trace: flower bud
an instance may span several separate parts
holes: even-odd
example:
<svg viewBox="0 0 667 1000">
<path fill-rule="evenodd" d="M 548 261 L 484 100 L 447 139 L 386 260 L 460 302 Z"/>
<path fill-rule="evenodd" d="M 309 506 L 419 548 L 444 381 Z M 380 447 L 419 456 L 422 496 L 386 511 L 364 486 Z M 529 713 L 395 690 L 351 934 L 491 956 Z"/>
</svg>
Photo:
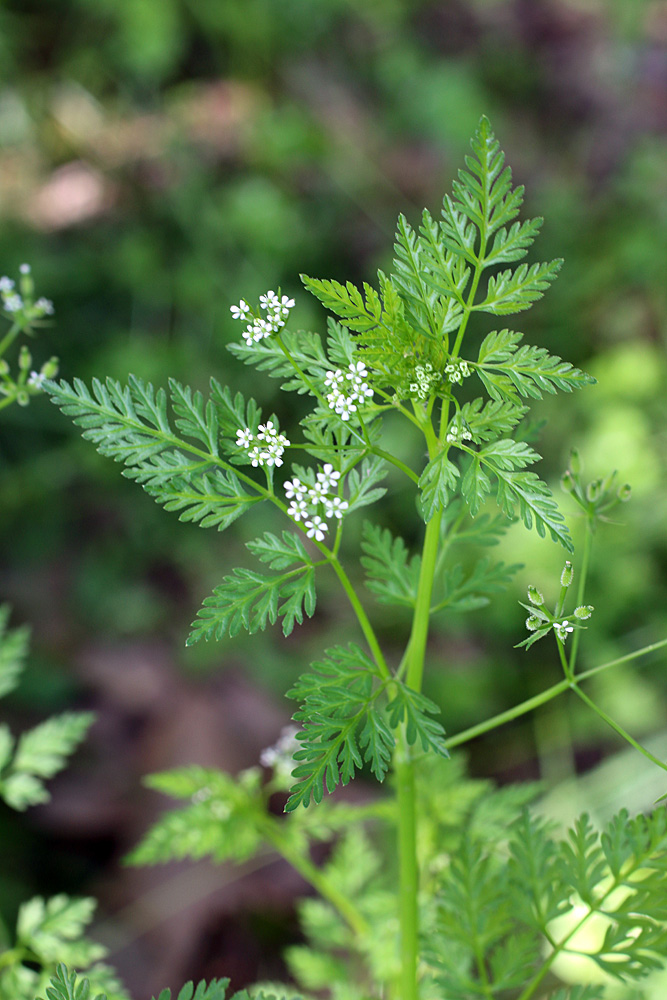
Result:
<svg viewBox="0 0 667 1000">
<path fill-rule="evenodd" d="M 17 393 L 16 399 L 17 403 L 21 406 L 27 406 L 29 403 L 29 396 L 27 392 L 22 390 Z"/>
<path fill-rule="evenodd" d="M 57 356 L 52 356 L 41 366 L 40 373 L 49 379 L 53 378 L 58 374 L 59 366 L 59 360 Z"/>
<path fill-rule="evenodd" d="M 539 607 L 544 605 L 544 598 L 540 591 L 539 591 L 532 585 L 528 587 L 527 595 L 530 602 L 532 604 Z"/>
<path fill-rule="evenodd" d="M 583 463 L 580 457 L 580 455 L 577 448 L 571 448 L 569 468 L 574 475 L 579 475 L 583 468 Z"/>
<path fill-rule="evenodd" d="M 565 565 L 561 574 L 560 580 L 561 586 L 565 587 L 569 587 L 572 582 L 573 576 L 573 568 L 572 563 L 568 560 Z"/>
<path fill-rule="evenodd" d="M 5 359 L 0 359 L 0 376 L 9 374 L 10 370 L 9 366 Z"/>
<path fill-rule="evenodd" d="M 586 488 L 586 497 L 589 502 L 594 502 L 599 499 L 601 492 L 601 480 L 594 480 L 589 483 Z"/>
<path fill-rule="evenodd" d="M 19 353 L 19 357 L 18 361 L 19 367 L 22 371 L 26 371 L 30 369 L 32 365 L 32 357 L 28 348 L 23 344 Z"/>
<path fill-rule="evenodd" d="M 534 616 L 531 616 L 526 619 L 525 623 L 525 627 L 530 631 L 536 631 L 541 628 L 546 624 L 539 618 Z"/>
<path fill-rule="evenodd" d="M 592 606 L 578 606 L 574 611 L 574 616 L 581 620 L 585 620 L 591 617 L 594 607 Z"/>
<path fill-rule="evenodd" d="M 562 474 L 560 481 L 561 488 L 567 493 L 571 493 L 575 491 L 576 485 L 572 472 L 568 469 Z"/>
<path fill-rule="evenodd" d="M 617 495 L 619 501 L 623 502 L 627 502 L 631 498 L 632 490 L 631 486 L 627 483 L 618 488 Z"/>
</svg>

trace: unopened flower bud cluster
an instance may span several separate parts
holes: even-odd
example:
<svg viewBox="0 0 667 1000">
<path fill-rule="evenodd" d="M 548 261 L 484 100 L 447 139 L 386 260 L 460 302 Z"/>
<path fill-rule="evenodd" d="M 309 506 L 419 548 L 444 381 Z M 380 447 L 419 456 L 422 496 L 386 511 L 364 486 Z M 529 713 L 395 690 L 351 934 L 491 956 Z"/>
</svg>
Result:
<svg viewBox="0 0 667 1000">
<path fill-rule="evenodd" d="M 287 513 L 296 522 L 303 521 L 307 531 L 307 537 L 322 541 L 328 528 L 327 519 L 335 518 L 340 520 L 348 507 L 348 502 L 337 495 L 341 473 L 333 469 L 331 464 L 327 463 L 317 474 L 315 481 L 311 484 L 303 483 L 297 476 L 284 484 L 285 494 L 290 503 Z"/>
<path fill-rule="evenodd" d="M 471 372 L 467 361 L 459 359 L 452 358 L 447 364 L 444 369 L 444 374 L 451 383 L 461 383 L 463 378 L 470 376 Z"/>
<path fill-rule="evenodd" d="M 325 378 L 325 387 L 329 390 L 326 397 L 329 406 L 345 421 L 349 420 L 351 415 L 357 411 L 357 403 L 361 404 L 373 396 L 373 392 L 366 380 L 369 374 L 364 362 L 350 362 L 347 373 L 338 368 L 334 371 L 327 371 Z"/>
<path fill-rule="evenodd" d="M 468 428 L 463 424 L 453 421 L 446 435 L 446 442 L 450 444 L 456 444 L 462 441 L 468 440 L 472 440 L 472 434 Z"/>
<path fill-rule="evenodd" d="M 434 372 L 432 363 L 426 362 L 422 365 L 417 365 L 414 370 L 414 374 L 415 380 L 409 384 L 409 394 L 423 401 L 429 398 L 434 384 L 440 381 L 440 373 Z"/>
<path fill-rule="evenodd" d="M 260 424 L 255 435 L 248 427 L 237 431 L 237 446 L 246 451 L 249 459 L 254 467 L 260 466 L 279 467 L 283 464 L 282 456 L 285 449 L 291 445 L 287 437 L 279 432 L 278 428 L 269 420 L 266 424 Z"/>
<path fill-rule="evenodd" d="M 261 340 L 280 330 L 285 324 L 291 310 L 295 304 L 295 300 L 284 295 L 280 296 L 271 289 L 265 294 L 259 297 L 260 311 L 252 310 L 249 304 L 243 299 L 238 304 L 230 307 L 233 318 L 246 321 L 247 325 L 242 335 L 248 345 Z"/>
</svg>

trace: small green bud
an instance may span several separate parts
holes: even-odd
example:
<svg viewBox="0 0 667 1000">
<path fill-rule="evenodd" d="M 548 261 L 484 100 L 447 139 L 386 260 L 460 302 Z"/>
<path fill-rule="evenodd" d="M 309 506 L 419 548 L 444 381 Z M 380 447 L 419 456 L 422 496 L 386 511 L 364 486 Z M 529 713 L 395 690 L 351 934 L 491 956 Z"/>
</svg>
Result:
<svg viewBox="0 0 667 1000">
<path fill-rule="evenodd" d="M 573 576 L 573 568 L 572 563 L 568 560 L 565 565 L 561 574 L 560 580 L 561 586 L 565 587 L 569 587 L 572 582 Z"/>
<path fill-rule="evenodd" d="M 22 390 L 17 393 L 16 398 L 17 403 L 21 406 L 27 406 L 29 403 L 29 396 L 27 392 Z"/>
<path fill-rule="evenodd" d="M 30 264 L 21 264 L 19 269 L 20 273 L 19 288 L 24 299 L 31 301 L 34 293 L 34 284 L 31 272 Z"/>
<path fill-rule="evenodd" d="M 618 488 L 617 495 L 619 501 L 623 502 L 627 502 L 631 498 L 632 490 L 631 486 L 627 483 Z"/>
<path fill-rule="evenodd" d="M 526 619 L 525 624 L 526 628 L 530 631 L 536 631 L 542 627 L 546 624 L 539 618 L 534 616 L 531 616 Z"/>
<path fill-rule="evenodd" d="M 573 447 L 570 454 L 570 461 L 569 468 L 574 475 L 579 475 L 583 469 L 583 463 L 580 457 L 580 455 L 577 449 Z"/>
<path fill-rule="evenodd" d="M 592 606 L 578 606 L 574 611 L 574 616 L 581 620 L 585 620 L 591 617 L 594 607 Z"/>
<path fill-rule="evenodd" d="M 53 356 L 41 366 L 40 372 L 44 377 L 49 379 L 53 378 L 57 375 L 59 368 L 59 360 L 57 356 Z"/>
<path fill-rule="evenodd" d="M 544 598 L 540 591 L 532 585 L 528 587 L 527 595 L 530 602 L 532 604 L 539 607 L 544 605 Z"/>
<path fill-rule="evenodd" d="M 589 502 L 594 502 L 599 499 L 601 491 L 601 480 L 594 480 L 589 483 L 586 488 L 586 497 Z"/>
<path fill-rule="evenodd" d="M 567 493 L 572 493 L 575 491 L 576 485 L 574 477 L 571 471 L 568 469 L 562 474 L 560 481 L 561 488 Z"/>
<path fill-rule="evenodd" d="M 19 367 L 22 371 L 26 371 L 30 369 L 32 365 L 32 356 L 28 348 L 23 344 L 19 353 L 19 357 L 18 361 Z"/>
<path fill-rule="evenodd" d="M 10 371 L 9 366 L 5 359 L 0 359 L 0 376 L 8 375 Z"/>
</svg>

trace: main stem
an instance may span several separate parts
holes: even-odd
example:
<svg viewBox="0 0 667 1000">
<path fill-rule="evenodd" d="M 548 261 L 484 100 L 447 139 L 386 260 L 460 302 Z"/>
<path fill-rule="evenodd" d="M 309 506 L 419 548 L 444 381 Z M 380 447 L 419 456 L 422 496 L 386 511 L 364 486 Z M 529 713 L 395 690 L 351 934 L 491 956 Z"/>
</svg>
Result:
<svg viewBox="0 0 667 1000">
<path fill-rule="evenodd" d="M 416 801 L 414 768 L 410 749 L 404 731 L 399 737 L 395 760 L 395 773 L 398 820 L 400 946 L 401 968 L 397 1000 L 418 1000 L 419 919 L 418 906 L 419 873 L 418 869 L 416 835 Z M 417 597 L 408 651 L 406 683 L 417 691 L 421 690 L 435 566 L 437 558 L 442 512 L 440 511 L 429 522 L 426 528 Z"/>
</svg>

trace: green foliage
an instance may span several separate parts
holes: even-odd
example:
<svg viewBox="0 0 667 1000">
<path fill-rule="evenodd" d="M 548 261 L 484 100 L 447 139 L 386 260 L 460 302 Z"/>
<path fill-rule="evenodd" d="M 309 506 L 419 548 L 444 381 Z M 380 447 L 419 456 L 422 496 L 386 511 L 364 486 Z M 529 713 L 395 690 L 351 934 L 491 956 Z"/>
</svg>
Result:
<svg viewBox="0 0 667 1000">
<path fill-rule="evenodd" d="M 284 531 L 281 538 L 267 532 L 262 538 L 248 544 L 248 548 L 263 562 L 267 563 L 270 568 L 285 571 L 276 576 L 268 576 L 248 569 L 237 569 L 215 588 L 212 596 L 206 599 L 187 641 L 189 645 L 201 639 L 222 638 L 227 634 L 234 636 L 242 627 L 252 633 L 265 628 L 268 620 L 273 625 L 280 615 L 283 619 L 283 634 L 290 635 L 296 621 L 302 623 L 304 610 L 309 617 L 314 613 L 316 601 L 314 577 L 315 565 L 298 536 Z"/>
<path fill-rule="evenodd" d="M 8 727 L 0 723 L 0 796 L 13 808 L 23 810 L 32 805 L 48 801 L 50 796 L 43 783 L 63 768 L 67 759 L 82 741 L 94 719 L 93 713 L 64 713 L 44 721 L 21 735 L 15 745 Z"/>
<path fill-rule="evenodd" d="M 7 626 L 11 609 L 7 604 L 0 606 L 0 697 L 4 696 L 14 690 L 18 684 L 22 673 L 29 646 L 30 631 L 27 626 L 20 627 L 9 630 Z"/>
<path fill-rule="evenodd" d="M 94 378 L 91 391 L 77 378 L 71 386 L 65 381 L 48 384 L 52 400 L 83 429 L 83 437 L 94 442 L 100 452 L 127 466 L 123 474 L 141 484 L 145 491 L 168 510 L 179 512 L 179 520 L 197 522 L 203 527 L 214 527 L 223 530 L 262 498 L 261 494 L 247 492 L 229 464 L 219 457 L 218 439 L 221 411 L 219 390 L 205 405 L 202 396 L 172 380 L 170 384 L 176 427 L 193 441 L 176 436 L 169 419 L 166 393 L 131 375 L 126 386 L 109 378 L 105 384 Z"/>
<path fill-rule="evenodd" d="M 302 701 L 302 707 L 294 715 L 295 720 L 302 723 L 302 731 L 296 735 L 302 746 L 294 755 L 297 763 L 292 775 L 297 779 L 286 806 L 287 811 L 321 801 L 325 790 L 331 793 L 338 783 L 347 784 L 365 761 L 380 782 L 385 777 L 396 742 L 394 732 L 404 722 L 408 745 L 419 743 L 424 751 L 431 751 L 447 756 L 441 724 L 429 718 L 429 714 L 438 712 L 438 707 L 422 695 L 394 678 L 389 684 L 375 663 L 357 645 L 331 648 L 326 659 L 313 664 L 313 673 L 303 675 L 286 696 Z M 381 695 L 391 696 L 383 707 Z"/>
<path fill-rule="evenodd" d="M 65 963 L 59 963 L 55 973 L 51 978 L 51 984 L 46 990 L 47 1000 L 92 1000 L 89 980 L 85 978 L 79 981 L 76 972 L 69 972 Z M 97 994 L 93 1000 L 107 1000 L 106 994 Z"/>
<path fill-rule="evenodd" d="M 418 556 L 409 557 L 408 551 L 402 538 L 393 538 L 389 529 L 382 529 L 365 520 L 363 527 L 362 550 L 366 554 L 359 559 L 368 576 L 366 585 L 375 595 L 380 603 L 414 607 L 416 599 L 420 566 L 420 560 Z"/>
<path fill-rule="evenodd" d="M 129 864 L 156 864 L 187 857 L 197 860 L 207 856 L 219 861 L 230 859 L 242 862 L 253 855 L 262 841 L 261 824 L 263 805 L 257 769 L 246 771 L 238 781 L 221 771 L 196 767 L 188 767 L 151 776 L 144 780 L 148 786 L 170 797 L 187 800 L 187 804 L 182 808 L 165 813 L 128 857 Z"/>
<path fill-rule="evenodd" d="M 107 948 L 88 938 L 86 930 L 95 909 L 95 901 L 88 898 L 72 898 L 64 893 L 49 898 L 35 897 L 20 906 L 17 920 L 16 939 L 12 947 L 3 953 L 0 974 L 0 995 L 15 1000 L 35 1000 L 36 995 L 46 993 L 47 1000 L 111 1000 L 130 1000 L 112 970 L 99 960 L 106 954 Z M 87 978 L 77 982 L 77 974 L 68 972 L 67 966 L 85 970 Z"/>
<path fill-rule="evenodd" d="M 429 956 L 436 981 L 452 1000 L 463 1000 L 475 996 L 502 996 L 506 990 L 521 990 L 540 982 L 560 955 L 581 955 L 615 980 L 640 980 L 651 970 L 662 967 L 667 941 L 664 901 L 664 852 L 667 845 L 667 818 L 663 809 L 650 816 L 630 819 L 625 811 L 616 816 L 601 834 L 593 828 L 588 817 L 582 815 L 563 841 L 555 839 L 546 822 L 524 811 L 508 833 L 509 864 L 498 855 L 497 847 L 465 829 L 441 882 L 435 932 Z M 559 993 L 562 997 L 599 996 L 583 987 Z M 604 927 L 601 935 L 585 935 L 588 925 Z"/>
<path fill-rule="evenodd" d="M 546 349 L 527 345 L 518 346 L 524 335 L 519 333 L 505 329 L 499 332 L 495 331 L 487 335 L 481 345 L 475 370 L 492 399 L 512 403 L 519 396 L 541 399 L 544 392 L 553 394 L 558 390 L 567 392 L 596 382 L 593 378 L 558 357 L 550 356 Z"/>
<path fill-rule="evenodd" d="M 48 719 L 22 734 L 16 741 L 6 723 L 0 723 L 0 796 L 13 809 L 24 810 L 30 806 L 48 801 L 50 797 L 44 782 L 62 769 L 67 759 L 81 743 L 94 719 L 91 713 L 69 712 Z M 0 609 L 0 697 L 9 693 L 19 685 L 29 647 L 29 630 L 26 626 L 7 630 L 10 608 L 4 604 Z"/>
</svg>

